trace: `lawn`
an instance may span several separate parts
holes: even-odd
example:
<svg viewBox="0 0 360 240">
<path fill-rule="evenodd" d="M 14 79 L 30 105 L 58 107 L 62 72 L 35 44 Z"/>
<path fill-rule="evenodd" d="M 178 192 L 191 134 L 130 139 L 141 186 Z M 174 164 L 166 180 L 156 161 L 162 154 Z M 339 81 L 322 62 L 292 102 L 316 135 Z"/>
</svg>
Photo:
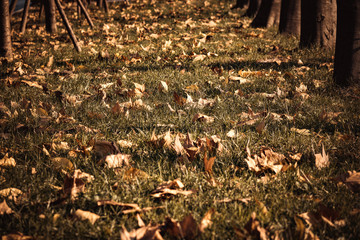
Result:
<svg viewBox="0 0 360 240">
<path fill-rule="evenodd" d="M 112 3 L 108 14 L 93 4 L 88 8 L 96 28 L 91 29 L 84 18 L 77 19 L 75 4 L 63 4 L 82 49 L 81 54 L 75 51 L 58 16 L 58 34 L 50 35 L 45 32 L 44 22 L 39 20 L 36 6 L 31 12 L 27 30 L 23 36 L 18 33 L 21 17 L 16 14 L 12 20 L 14 61 L 1 63 L 0 81 L 0 233 L 5 239 L 117 239 L 360 239 L 360 233 L 360 135 L 360 88 L 341 89 L 333 83 L 333 51 L 315 47 L 300 49 L 296 37 L 279 35 L 276 29 L 255 29 L 250 27 L 251 19 L 242 17 L 244 10 L 230 10 L 233 1 L 158 0 L 154 1 L 133 1 L 126 8 L 120 3 Z"/>
</svg>

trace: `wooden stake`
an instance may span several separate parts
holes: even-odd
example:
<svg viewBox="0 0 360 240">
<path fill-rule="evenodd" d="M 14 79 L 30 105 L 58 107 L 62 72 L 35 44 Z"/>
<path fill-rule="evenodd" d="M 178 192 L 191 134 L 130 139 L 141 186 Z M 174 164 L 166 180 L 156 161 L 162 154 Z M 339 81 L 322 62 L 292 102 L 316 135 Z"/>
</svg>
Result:
<svg viewBox="0 0 360 240">
<path fill-rule="evenodd" d="M 25 33 L 26 26 L 27 22 L 28 15 L 30 4 L 30 0 L 26 0 L 25 3 L 24 9 L 23 12 L 21 27 L 21 30 L 20 31 L 22 34 Z"/>
<path fill-rule="evenodd" d="M 78 6 L 80 7 L 86 18 L 86 19 L 88 22 L 91 28 L 95 27 L 94 26 L 94 25 L 87 10 L 83 4 L 81 0 L 77 0 Z"/>
<path fill-rule="evenodd" d="M 18 0 L 13 0 L 15 1 L 12 1 L 9 8 L 10 18 L 12 17 L 14 11 Z"/>
<path fill-rule="evenodd" d="M 56 5 L 62 19 L 65 26 L 72 41 L 75 48 L 78 52 L 81 52 L 81 47 L 79 45 L 75 35 L 72 29 L 66 16 L 64 11 L 63 10 L 59 0 L 55 0 Z"/>
<path fill-rule="evenodd" d="M 104 4 L 104 8 L 106 13 L 108 13 L 108 4 L 107 0 L 103 0 Z"/>
</svg>

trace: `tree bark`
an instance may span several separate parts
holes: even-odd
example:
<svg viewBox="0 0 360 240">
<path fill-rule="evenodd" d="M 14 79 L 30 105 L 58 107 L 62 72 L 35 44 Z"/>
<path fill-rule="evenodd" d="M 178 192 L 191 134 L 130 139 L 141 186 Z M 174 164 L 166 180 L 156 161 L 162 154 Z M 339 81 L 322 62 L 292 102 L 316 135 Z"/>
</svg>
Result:
<svg viewBox="0 0 360 240">
<path fill-rule="evenodd" d="M 281 10 L 279 28 L 279 32 L 285 34 L 289 34 L 297 36 L 300 36 L 301 20 L 301 0 L 282 0 L 281 5 Z"/>
<path fill-rule="evenodd" d="M 50 33 L 56 33 L 57 29 L 56 24 L 56 11 L 55 4 L 54 0 L 43 0 L 45 12 L 46 31 Z"/>
<path fill-rule="evenodd" d="M 245 12 L 244 16 L 251 17 L 255 16 L 257 13 L 259 9 L 261 2 L 261 0 L 250 0 L 249 2 L 249 6 L 246 12 Z"/>
<path fill-rule="evenodd" d="M 0 0 L 0 57 L 4 57 L 11 61 L 13 59 L 12 46 L 11 40 L 10 23 L 9 1 L 10 0 Z"/>
<path fill-rule="evenodd" d="M 335 52 L 334 75 L 334 79 L 337 84 L 343 86 L 356 85 L 360 85 L 360 0 L 337 0 L 337 35 Z"/>
<path fill-rule="evenodd" d="M 259 10 L 256 16 L 251 24 L 252 27 L 272 27 L 273 25 L 277 25 L 279 24 L 281 0 L 262 0 Z"/>
<path fill-rule="evenodd" d="M 321 47 L 332 49 L 335 47 L 336 33 L 336 0 L 301 0 L 301 26 L 300 47 L 308 47 L 312 45 L 317 45 Z"/>
</svg>

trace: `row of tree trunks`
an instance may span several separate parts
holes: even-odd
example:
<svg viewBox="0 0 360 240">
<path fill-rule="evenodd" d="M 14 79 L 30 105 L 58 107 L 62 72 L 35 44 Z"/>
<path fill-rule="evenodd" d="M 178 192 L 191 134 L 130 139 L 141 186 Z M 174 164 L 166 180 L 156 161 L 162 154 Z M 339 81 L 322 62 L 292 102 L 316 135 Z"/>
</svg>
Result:
<svg viewBox="0 0 360 240">
<path fill-rule="evenodd" d="M 9 0 L 0 0 L 0 57 L 4 57 L 8 59 L 8 60 L 12 60 L 13 59 L 12 46 L 11 40 L 10 19 L 9 4 Z"/>
<path fill-rule="evenodd" d="M 339 85 L 346 86 L 356 84 L 360 84 L 360 1 L 358 0 L 324 0 L 250 0 L 248 12 L 254 13 L 255 6 L 259 5 L 258 11 L 251 25 L 253 27 L 269 27 L 277 24 L 275 15 L 280 14 L 279 32 L 282 33 L 300 36 L 300 47 L 305 47 L 316 46 L 328 49 L 335 49 L 334 78 L 335 82 Z"/>
</svg>

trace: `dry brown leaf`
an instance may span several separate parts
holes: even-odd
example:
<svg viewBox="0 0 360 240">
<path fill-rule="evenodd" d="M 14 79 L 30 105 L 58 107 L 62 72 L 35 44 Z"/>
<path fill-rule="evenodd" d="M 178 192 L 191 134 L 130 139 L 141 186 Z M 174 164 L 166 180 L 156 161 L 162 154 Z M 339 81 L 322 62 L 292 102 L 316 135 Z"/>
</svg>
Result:
<svg viewBox="0 0 360 240">
<path fill-rule="evenodd" d="M 237 76 L 231 76 L 230 75 L 229 80 L 239 82 L 241 84 L 243 84 L 251 82 L 251 80 L 241 77 Z"/>
<path fill-rule="evenodd" d="M 195 220 L 191 214 L 185 216 L 183 220 L 181 222 L 177 222 L 177 221 L 170 218 L 166 218 L 165 223 L 165 228 L 166 230 L 172 237 L 191 240 L 196 238 L 199 233 L 199 227 Z"/>
<path fill-rule="evenodd" d="M 118 154 L 114 154 L 106 156 L 104 161 L 107 167 L 110 168 L 118 168 L 124 166 L 128 166 L 130 165 L 131 155 L 127 154 L 124 154 L 120 153 Z"/>
<path fill-rule="evenodd" d="M 6 198 L 10 200 L 12 200 L 16 202 L 18 198 L 22 196 L 23 194 L 23 193 L 20 189 L 14 188 L 8 188 L 0 190 L 0 196 L 4 198 Z"/>
<path fill-rule="evenodd" d="M 197 121 L 206 123 L 210 123 L 214 122 L 215 118 L 214 120 L 214 117 L 212 117 L 199 113 L 197 113 L 197 115 L 196 113 L 192 119 L 192 122 L 196 122 Z"/>
<path fill-rule="evenodd" d="M 202 219 L 199 225 L 199 228 L 200 232 L 204 232 L 205 229 L 212 225 L 212 223 L 211 219 L 213 215 L 215 212 L 215 210 L 213 209 L 208 210 L 205 214 L 205 215 Z"/>
<path fill-rule="evenodd" d="M 31 240 L 35 239 L 34 237 L 30 236 L 22 235 L 24 234 L 17 232 L 19 233 L 15 233 L 4 235 L 3 235 L 1 239 L 4 240 Z"/>
<path fill-rule="evenodd" d="M 67 176 L 64 181 L 63 192 L 65 195 L 66 196 L 70 196 L 71 201 L 73 201 L 76 199 L 77 199 L 79 193 L 84 192 L 85 192 L 85 184 L 84 180 L 80 179 L 81 178 L 76 178 L 75 174 L 74 176 Z"/>
<path fill-rule="evenodd" d="M 0 203 L 0 215 L 9 214 L 13 213 L 13 211 L 7 204 L 5 200 L 4 199 L 2 203 Z"/>
<path fill-rule="evenodd" d="M 183 106 L 186 102 L 186 99 L 180 96 L 175 92 L 173 94 L 174 100 L 179 106 Z"/>
<path fill-rule="evenodd" d="M 127 230 L 123 225 L 122 230 L 120 233 L 121 240 L 151 240 L 155 238 L 162 240 L 162 238 L 160 234 L 160 227 L 157 225 L 153 226 L 150 225 L 144 226 L 137 229 L 134 229 L 129 232 Z"/>
<path fill-rule="evenodd" d="M 181 195 L 188 196 L 196 192 L 195 190 L 182 190 L 184 187 L 183 183 L 178 179 L 174 179 L 176 180 L 170 180 L 159 185 L 151 194 L 152 197 L 157 198 L 161 198 L 176 195 L 180 194 Z"/>
<path fill-rule="evenodd" d="M 352 171 L 348 171 L 347 173 L 339 175 L 335 180 L 338 182 L 342 182 L 354 192 L 360 192 L 360 172 Z"/>
<path fill-rule="evenodd" d="M 43 86 L 41 85 L 37 82 L 30 81 L 24 80 L 20 81 L 24 83 L 25 83 L 30 86 L 33 87 L 40 88 L 38 89 L 43 89 Z"/>
<path fill-rule="evenodd" d="M 323 144 L 322 146 L 322 153 L 316 154 L 315 155 L 315 164 L 318 169 L 320 169 L 328 167 L 330 164 L 329 160 L 329 156 L 326 154 L 325 149 Z"/>
<path fill-rule="evenodd" d="M 240 237 L 248 239 L 255 239 L 266 240 L 270 239 L 269 237 L 269 233 L 265 228 L 261 227 L 260 222 L 256 217 L 256 213 L 254 212 L 253 211 L 249 220 L 245 226 L 244 225 L 244 229 L 236 231 L 236 234 Z"/>
<path fill-rule="evenodd" d="M 214 164 L 214 162 L 216 158 L 215 156 L 208 159 L 207 154 L 207 152 L 205 152 L 204 156 L 204 160 L 205 172 L 209 173 L 211 176 L 212 172 L 212 168 Z"/>
<path fill-rule="evenodd" d="M 159 89 L 159 91 L 166 92 L 168 92 L 168 86 L 166 82 L 162 81 L 161 80 L 158 87 Z"/>
<path fill-rule="evenodd" d="M 69 159 L 61 157 L 56 157 L 51 159 L 51 162 L 54 168 L 59 171 L 63 170 L 71 172 L 75 169 L 74 168 L 73 164 Z"/>
<path fill-rule="evenodd" d="M 6 155 L 1 159 L 0 160 L 0 168 L 7 168 L 14 167 L 16 166 L 16 162 L 14 158 L 8 156 L 8 153 L 6 153 Z"/>
<path fill-rule="evenodd" d="M 235 199 L 226 198 L 219 200 L 215 200 L 215 203 L 223 203 L 238 202 L 238 201 L 247 204 L 251 201 L 251 198 L 239 198 Z"/>
<path fill-rule="evenodd" d="M 193 60 L 193 62 L 197 62 L 202 61 L 208 56 L 205 55 L 196 55 Z"/>
<path fill-rule="evenodd" d="M 89 211 L 86 211 L 79 209 L 75 211 L 75 214 L 74 214 L 76 218 L 82 221 L 89 220 L 89 221 L 93 226 L 94 224 L 100 217 L 100 216 Z"/>
<path fill-rule="evenodd" d="M 265 128 L 265 120 L 262 120 L 258 125 L 257 123 L 256 130 L 259 134 L 263 134 L 262 133 Z"/>
<path fill-rule="evenodd" d="M 97 201 L 97 203 L 98 206 L 103 206 L 107 205 L 118 206 L 123 208 L 122 213 L 124 214 L 128 214 L 138 212 L 142 212 L 163 208 L 163 206 L 153 207 L 149 207 L 141 208 L 137 205 L 139 204 L 129 203 L 124 203 L 118 202 L 111 200 L 101 200 Z"/>
<path fill-rule="evenodd" d="M 306 129 L 302 129 L 292 128 L 289 130 L 298 134 L 306 136 L 310 136 L 311 135 L 310 130 Z"/>
<path fill-rule="evenodd" d="M 119 153 L 121 153 L 120 152 L 116 144 L 115 143 L 103 140 L 99 140 L 101 141 L 95 141 L 93 145 L 93 148 L 98 159 L 102 159 L 106 157 L 108 155 L 113 155 Z"/>
<path fill-rule="evenodd" d="M 271 170 L 275 172 L 276 174 L 280 172 L 285 164 L 286 164 L 285 160 L 286 158 L 283 154 L 279 154 L 275 152 L 273 152 L 271 148 L 262 147 L 260 150 L 260 156 L 255 154 L 256 155 L 251 155 L 251 152 L 247 144 L 246 150 L 248 155 L 245 160 L 250 170 L 254 171 L 258 174 L 270 169 Z"/>
</svg>

